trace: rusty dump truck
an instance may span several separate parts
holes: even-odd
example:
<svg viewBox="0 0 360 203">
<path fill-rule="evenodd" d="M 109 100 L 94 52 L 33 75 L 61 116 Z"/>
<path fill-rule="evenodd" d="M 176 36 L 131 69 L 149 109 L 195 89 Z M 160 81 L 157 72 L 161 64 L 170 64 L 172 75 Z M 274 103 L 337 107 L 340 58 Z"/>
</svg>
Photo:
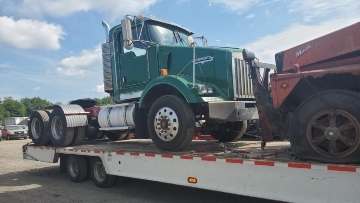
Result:
<svg viewBox="0 0 360 203">
<path fill-rule="evenodd" d="M 259 68 L 253 53 L 245 51 L 245 59 L 250 65 L 252 78 L 258 78 L 253 81 L 255 87 L 255 93 L 262 129 L 261 133 L 264 141 L 271 140 L 275 137 L 288 137 L 292 147 L 297 157 L 304 160 L 313 160 L 334 163 L 360 163 L 360 34 L 360 22 L 342 29 L 275 54 L 276 68 L 275 72 L 269 76 L 270 69 L 265 69 L 263 78 L 260 77 Z M 270 79 L 270 88 L 268 85 Z"/>
</svg>

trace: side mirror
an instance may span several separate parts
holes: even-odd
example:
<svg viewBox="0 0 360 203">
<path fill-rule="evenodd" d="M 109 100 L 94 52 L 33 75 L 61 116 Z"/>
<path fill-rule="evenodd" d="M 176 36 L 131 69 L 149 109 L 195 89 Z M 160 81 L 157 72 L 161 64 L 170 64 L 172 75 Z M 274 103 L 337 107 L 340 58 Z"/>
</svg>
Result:
<svg viewBox="0 0 360 203">
<path fill-rule="evenodd" d="M 192 36 L 188 36 L 187 41 L 188 45 L 192 47 L 195 46 L 195 41 L 193 37 Z"/>
<path fill-rule="evenodd" d="M 132 41 L 133 41 L 132 35 L 131 20 L 127 18 L 126 18 L 121 21 L 122 31 L 123 38 L 124 42 L 124 48 L 128 50 L 129 50 L 133 49 L 133 45 L 134 46 Z"/>
</svg>

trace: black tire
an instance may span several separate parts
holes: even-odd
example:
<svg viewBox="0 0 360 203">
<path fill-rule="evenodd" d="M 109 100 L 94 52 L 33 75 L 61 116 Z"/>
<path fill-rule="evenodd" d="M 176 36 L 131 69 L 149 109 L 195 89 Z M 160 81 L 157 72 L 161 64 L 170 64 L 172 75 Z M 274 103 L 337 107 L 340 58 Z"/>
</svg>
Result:
<svg viewBox="0 0 360 203">
<path fill-rule="evenodd" d="M 74 132 L 74 136 L 72 142 L 71 141 L 70 146 L 73 146 L 81 144 L 85 137 L 85 126 L 81 126 L 79 127 L 75 127 Z"/>
<path fill-rule="evenodd" d="M 344 164 L 351 163 L 360 163 L 360 111 L 359 107 L 360 99 L 360 94 L 358 93 L 346 90 L 329 90 L 320 92 L 321 96 L 317 95 L 312 96 L 304 101 L 296 110 L 290 124 L 290 139 L 291 145 L 297 157 L 303 160 L 311 160 L 330 163 Z M 345 125 L 354 127 L 344 128 Z M 351 125 L 348 125 L 349 121 Z"/>
<path fill-rule="evenodd" d="M 85 137 L 90 140 L 93 140 L 98 139 L 102 136 L 103 132 L 101 131 L 99 131 L 100 126 L 99 125 L 97 120 L 93 120 L 95 121 L 90 121 L 90 122 L 86 128 L 86 130 Z"/>
<path fill-rule="evenodd" d="M 28 129 L 29 136 L 32 140 L 34 144 L 35 145 L 39 146 L 48 144 L 50 142 L 49 131 L 49 117 L 47 113 L 44 111 L 40 110 L 38 111 L 33 111 L 30 116 L 29 125 L 29 131 Z"/>
<path fill-rule="evenodd" d="M 64 114 L 62 110 L 63 109 L 57 108 L 52 111 L 50 115 L 50 138 L 53 145 L 57 147 L 62 147 L 69 146 L 73 139 L 74 135 L 74 128 L 72 127 L 67 127 L 67 122 Z"/>
<path fill-rule="evenodd" d="M 91 161 L 91 177 L 97 187 L 103 188 L 107 188 L 112 186 L 116 183 L 117 179 L 117 176 L 107 174 L 104 167 L 102 162 L 100 158 L 98 157 L 94 157 Z"/>
<path fill-rule="evenodd" d="M 221 124 L 218 130 L 213 131 L 210 133 L 212 137 L 221 142 L 228 142 L 235 141 L 241 138 L 246 131 L 247 129 L 247 121 L 240 121 L 238 122 L 227 122 L 223 124 Z"/>
<path fill-rule="evenodd" d="M 88 170 L 88 166 L 86 158 L 82 156 L 73 155 L 69 155 L 67 159 L 66 166 L 67 174 L 69 178 L 72 182 L 81 182 L 87 179 L 89 171 Z"/>
<path fill-rule="evenodd" d="M 180 97 L 172 95 L 168 95 L 158 98 L 152 105 L 149 112 L 148 117 L 148 121 L 147 123 L 150 136 L 155 145 L 159 148 L 166 151 L 178 151 L 188 146 L 192 139 L 194 135 L 195 125 L 195 119 L 194 114 L 192 110 L 186 101 Z M 155 123 L 157 128 L 155 130 Z"/>
</svg>

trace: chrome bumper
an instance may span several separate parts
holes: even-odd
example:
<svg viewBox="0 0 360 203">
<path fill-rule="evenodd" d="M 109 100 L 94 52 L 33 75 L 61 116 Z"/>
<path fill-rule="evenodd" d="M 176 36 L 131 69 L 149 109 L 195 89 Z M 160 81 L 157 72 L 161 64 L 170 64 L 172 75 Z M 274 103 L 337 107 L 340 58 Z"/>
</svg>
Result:
<svg viewBox="0 0 360 203">
<path fill-rule="evenodd" d="M 208 102 L 209 118 L 212 119 L 219 120 L 223 120 L 231 122 L 259 119 L 258 111 L 256 105 L 255 107 L 255 102 L 247 101 L 221 101 L 219 102 Z"/>
</svg>

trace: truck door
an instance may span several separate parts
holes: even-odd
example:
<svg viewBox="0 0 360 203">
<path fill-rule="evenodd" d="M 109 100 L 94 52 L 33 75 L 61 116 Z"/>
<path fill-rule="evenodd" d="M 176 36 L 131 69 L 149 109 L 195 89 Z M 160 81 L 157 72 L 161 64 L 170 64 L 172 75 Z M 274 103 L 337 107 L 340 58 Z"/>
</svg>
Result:
<svg viewBox="0 0 360 203">
<path fill-rule="evenodd" d="M 149 80 L 150 78 L 148 60 L 146 47 L 147 45 L 143 43 L 137 42 L 133 42 L 135 47 L 131 50 L 126 50 L 121 46 L 121 52 L 119 56 L 119 60 L 120 78 L 119 83 L 120 81 L 119 88 L 124 91 L 120 91 L 125 93 L 128 88 L 131 91 L 141 90 Z M 133 39 L 138 39 L 139 34 L 141 29 L 141 26 L 133 29 Z M 119 35 L 121 45 L 123 43 L 121 31 Z M 146 38 L 144 33 L 143 35 L 142 33 L 141 38 Z M 145 33 L 145 31 L 142 32 Z"/>
</svg>

